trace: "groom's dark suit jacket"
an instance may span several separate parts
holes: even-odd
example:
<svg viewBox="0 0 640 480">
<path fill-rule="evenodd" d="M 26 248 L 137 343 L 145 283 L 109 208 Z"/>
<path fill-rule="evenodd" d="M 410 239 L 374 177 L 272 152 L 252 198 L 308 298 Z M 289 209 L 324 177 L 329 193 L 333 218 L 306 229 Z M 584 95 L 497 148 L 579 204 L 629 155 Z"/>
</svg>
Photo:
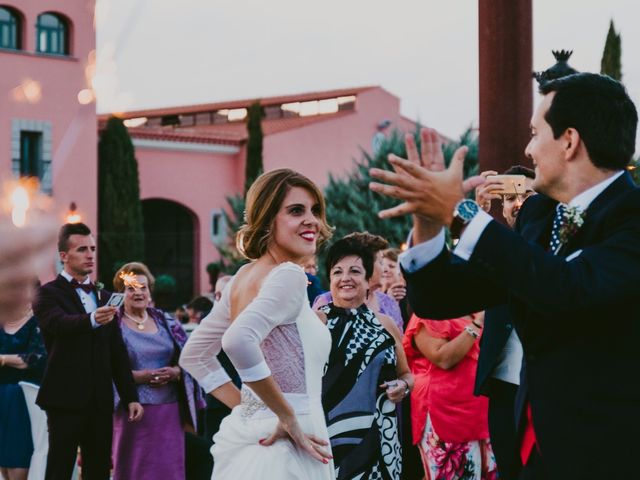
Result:
<svg viewBox="0 0 640 480">
<path fill-rule="evenodd" d="M 59 275 L 56 279 L 42 286 L 39 291 L 34 307 L 34 312 L 38 320 L 48 353 L 48 361 L 45 373 L 36 402 L 45 410 L 50 409 L 80 410 L 88 407 L 108 412 L 113 409 L 113 381 L 125 405 L 138 399 L 136 388 L 133 380 L 128 357 L 119 326 L 114 321 L 94 329 L 76 291 L 66 279 Z M 98 306 L 104 305 L 110 294 L 103 290 L 99 294 Z"/>
<path fill-rule="evenodd" d="M 615 479 L 638 478 L 638 468 L 634 460 L 640 423 L 640 232 L 640 190 L 634 186 L 628 173 L 624 173 L 590 204 L 582 227 L 556 256 L 547 252 L 556 202 L 543 195 L 529 197 L 519 214 L 515 232 L 493 221 L 482 233 L 468 263 L 443 250 L 437 258 L 415 273 L 407 274 L 409 300 L 418 315 L 427 318 L 451 318 L 507 303 L 524 349 L 525 365 L 521 390 L 531 404 L 534 427 L 542 460 L 548 474 L 554 479 Z M 520 413 L 525 396 L 520 394 Z M 573 254 L 579 256 L 566 261 Z"/>
</svg>

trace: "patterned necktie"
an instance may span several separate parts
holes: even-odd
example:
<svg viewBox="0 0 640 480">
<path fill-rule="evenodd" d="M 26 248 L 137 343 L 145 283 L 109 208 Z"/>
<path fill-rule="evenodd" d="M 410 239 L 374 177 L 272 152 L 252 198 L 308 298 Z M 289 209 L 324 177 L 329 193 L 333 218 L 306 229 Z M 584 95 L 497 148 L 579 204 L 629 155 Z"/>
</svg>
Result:
<svg viewBox="0 0 640 480">
<path fill-rule="evenodd" d="M 565 217 L 564 215 L 567 210 L 568 206 L 563 203 L 559 203 L 556 208 L 556 214 L 554 218 L 552 227 L 550 245 L 550 251 L 555 254 L 558 250 L 561 244 L 561 240 L 559 235 L 560 229 L 565 222 Z"/>
<path fill-rule="evenodd" d="M 90 293 L 93 292 L 95 287 L 93 283 L 82 283 L 84 284 L 79 283 L 76 279 L 72 279 L 70 283 L 71 283 L 72 287 L 76 289 L 79 288 L 86 292 L 86 293 Z"/>
</svg>

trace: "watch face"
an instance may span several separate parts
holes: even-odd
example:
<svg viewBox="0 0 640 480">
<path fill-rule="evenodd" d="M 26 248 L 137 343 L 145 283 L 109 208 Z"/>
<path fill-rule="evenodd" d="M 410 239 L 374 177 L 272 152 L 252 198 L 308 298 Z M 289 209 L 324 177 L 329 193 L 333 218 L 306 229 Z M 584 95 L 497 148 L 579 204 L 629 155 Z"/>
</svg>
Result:
<svg viewBox="0 0 640 480">
<path fill-rule="evenodd" d="M 465 199 L 459 203 L 456 211 L 459 217 L 466 223 L 470 221 L 479 211 L 479 207 L 477 203 L 469 199 Z"/>
</svg>

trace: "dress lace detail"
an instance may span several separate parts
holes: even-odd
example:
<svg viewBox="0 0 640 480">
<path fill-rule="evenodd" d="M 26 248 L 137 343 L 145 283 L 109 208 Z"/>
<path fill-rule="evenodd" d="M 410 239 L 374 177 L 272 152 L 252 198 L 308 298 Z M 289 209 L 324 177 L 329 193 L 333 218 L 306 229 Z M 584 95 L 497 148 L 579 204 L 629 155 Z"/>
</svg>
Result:
<svg viewBox="0 0 640 480">
<path fill-rule="evenodd" d="M 241 391 L 241 411 L 240 415 L 245 422 L 254 415 L 257 411 L 264 410 L 268 408 L 261 400 L 254 395 L 247 389 L 243 388 Z"/>
<path fill-rule="evenodd" d="M 274 379 L 279 386 L 283 393 L 306 393 L 306 387 L 304 365 L 304 353 L 302 344 L 296 323 L 279 326 L 273 329 L 262 343 L 262 349 L 265 359 Z"/>
</svg>

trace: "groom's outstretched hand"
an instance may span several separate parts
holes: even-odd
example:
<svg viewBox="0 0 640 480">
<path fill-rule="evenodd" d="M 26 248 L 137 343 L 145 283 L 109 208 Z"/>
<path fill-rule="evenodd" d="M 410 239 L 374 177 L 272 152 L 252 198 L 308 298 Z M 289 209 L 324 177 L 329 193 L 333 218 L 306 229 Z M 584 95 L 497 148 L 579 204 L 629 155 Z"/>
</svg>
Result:
<svg viewBox="0 0 640 480">
<path fill-rule="evenodd" d="M 407 160 L 392 154 L 388 158 L 395 172 L 374 168 L 370 170 L 371 176 L 385 183 L 371 182 L 370 187 L 372 191 L 401 200 L 401 204 L 378 213 L 381 218 L 389 218 L 412 213 L 414 222 L 414 244 L 435 237 L 442 227 L 450 225 L 455 207 L 465 194 L 484 182 L 483 177 L 477 176 L 463 181 L 463 171 L 464 159 L 468 149 L 464 146 L 458 148 L 454 154 L 448 169 L 445 169 L 444 159 L 440 137 L 434 129 L 421 129 L 421 150 L 419 154 L 412 134 L 406 135 L 405 140 L 407 151 Z"/>
</svg>

